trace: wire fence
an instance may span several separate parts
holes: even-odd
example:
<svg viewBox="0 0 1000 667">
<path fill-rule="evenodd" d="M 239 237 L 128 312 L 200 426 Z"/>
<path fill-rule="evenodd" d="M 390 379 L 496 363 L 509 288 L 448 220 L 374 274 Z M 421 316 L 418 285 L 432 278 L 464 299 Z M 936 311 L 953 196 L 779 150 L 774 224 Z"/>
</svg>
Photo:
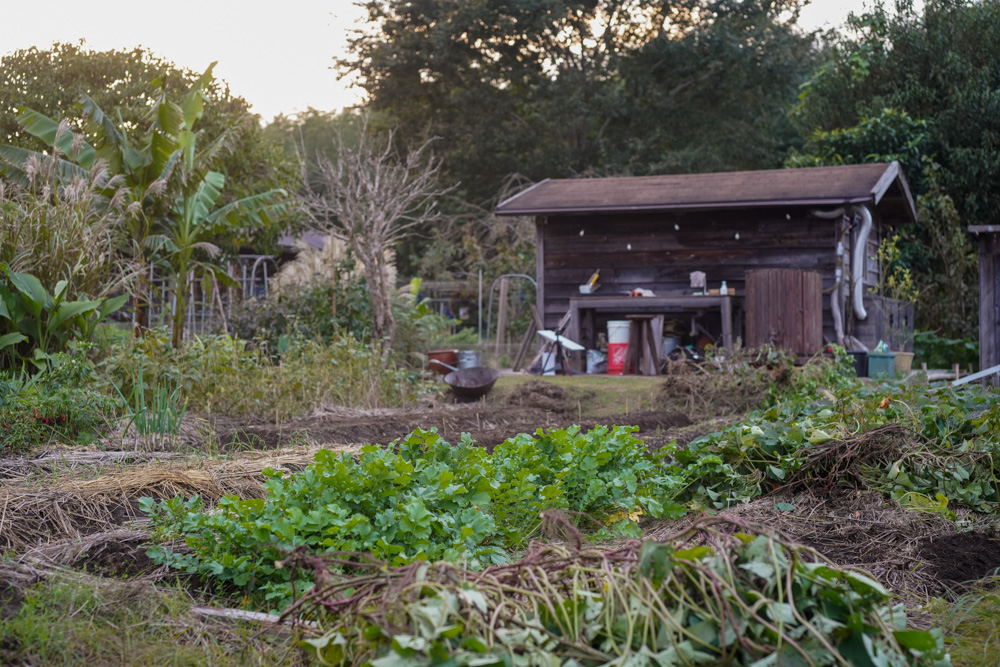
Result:
<svg viewBox="0 0 1000 667">
<path fill-rule="evenodd" d="M 231 285 L 220 284 L 212 275 L 197 275 L 192 271 L 189 277 L 189 291 L 185 319 L 185 336 L 225 332 L 228 323 L 231 319 L 234 307 L 249 299 L 262 299 L 268 296 L 271 278 L 277 273 L 277 261 L 272 255 L 242 254 L 228 264 Z M 177 300 L 171 289 L 169 279 L 151 268 L 149 278 L 149 314 L 151 326 L 170 326 Z"/>
</svg>

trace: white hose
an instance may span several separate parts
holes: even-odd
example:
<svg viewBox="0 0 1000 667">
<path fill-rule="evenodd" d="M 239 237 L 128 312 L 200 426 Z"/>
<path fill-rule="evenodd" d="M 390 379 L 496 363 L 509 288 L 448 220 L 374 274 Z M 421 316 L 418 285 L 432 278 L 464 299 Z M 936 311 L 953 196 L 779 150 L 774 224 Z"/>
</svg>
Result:
<svg viewBox="0 0 1000 667">
<path fill-rule="evenodd" d="M 810 210 L 810 214 L 821 219 L 835 219 L 844 216 L 844 208 L 841 207 L 830 211 L 824 211 L 817 209 Z"/>
<path fill-rule="evenodd" d="M 864 320 L 868 317 L 864 304 L 863 282 L 865 253 L 869 236 L 873 221 L 871 212 L 867 205 L 861 205 L 860 210 L 862 224 L 853 249 L 851 278 L 853 289 L 854 313 L 857 319 Z"/>
<path fill-rule="evenodd" d="M 846 225 L 838 224 L 835 266 L 835 281 L 830 296 L 831 313 L 835 330 L 837 344 L 843 346 L 845 338 L 844 325 L 844 320 L 840 303 L 841 299 L 841 290 L 843 275 L 842 267 L 844 250 L 843 239 L 847 229 Z M 817 218 L 829 220 L 844 217 L 844 208 L 840 207 L 831 211 L 811 210 L 810 214 Z"/>
</svg>

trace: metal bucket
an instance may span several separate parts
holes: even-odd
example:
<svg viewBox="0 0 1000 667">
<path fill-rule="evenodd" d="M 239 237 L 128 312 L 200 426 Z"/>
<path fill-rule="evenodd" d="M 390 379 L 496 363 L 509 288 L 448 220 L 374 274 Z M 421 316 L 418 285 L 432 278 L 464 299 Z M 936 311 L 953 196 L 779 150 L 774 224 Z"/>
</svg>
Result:
<svg viewBox="0 0 1000 667">
<path fill-rule="evenodd" d="M 460 369 L 465 369 L 474 368 L 482 366 L 481 359 L 481 352 L 477 350 L 459 350 L 457 354 L 457 367 Z"/>
</svg>

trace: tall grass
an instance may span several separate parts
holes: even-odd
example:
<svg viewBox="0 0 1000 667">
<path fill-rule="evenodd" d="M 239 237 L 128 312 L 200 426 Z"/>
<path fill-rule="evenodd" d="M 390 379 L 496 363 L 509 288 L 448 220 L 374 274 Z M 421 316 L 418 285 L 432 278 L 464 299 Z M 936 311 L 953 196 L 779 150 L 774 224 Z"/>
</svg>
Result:
<svg viewBox="0 0 1000 667">
<path fill-rule="evenodd" d="M 147 395 L 147 387 L 141 363 L 133 381 L 131 394 L 126 398 L 117 385 L 115 388 L 130 412 L 129 422 L 141 436 L 176 436 L 187 409 L 187 401 L 181 399 L 179 386 L 170 388 L 161 383 L 155 384 Z"/>
<path fill-rule="evenodd" d="M 60 280 L 68 280 L 72 293 L 93 297 L 104 296 L 120 289 L 127 276 L 127 260 L 119 251 L 118 236 L 124 216 L 128 215 L 123 198 L 117 194 L 118 181 L 99 163 L 84 177 L 78 177 L 63 185 L 57 185 L 52 173 L 56 166 L 55 156 L 42 160 L 33 160 L 28 166 L 30 185 L 23 189 L 0 180 L 0 263 L 6 263 L 13 271 L 35 275 L 50 292 Z"/>
<path fill-rule="evenodd" d="M 943 599 L 933 600 L 929 608 L 934 616 L 934 622 L 944 628 L 948 650 L 956 667 L 977 667 L 981 665 L 1000 665 L 1000 589 L 1000 577 L 995 576 L 982 581 L 972 590 L 960 596 L 952 603 Z"/>
<path fill-rule="evenodd" d="M 417 373 L 398 368 L 392 361 L 385 362 L 371 347 L 346 335 L 328 342 L 292 337 L 288 349 L 277 360 L 257 346 L 244 340 L 227 336 L 207 336 L 196 338 L 179 351 L 171 349 L 167 331 L 152 331 L 130 347 L 113 351 L 102 363 L 105 372 L 124 395 L 135 395 L 137 386 L 176 388 L 186 401 L 188 410 L 206 415 L 255 416 L 279 422 L 307 413 L 325 404 L 358 408 L 395 407 L 411 402 L 424 388 Z M 145 393 L 145 405 L 153 409 L 154 397 Z"/>
</svg>

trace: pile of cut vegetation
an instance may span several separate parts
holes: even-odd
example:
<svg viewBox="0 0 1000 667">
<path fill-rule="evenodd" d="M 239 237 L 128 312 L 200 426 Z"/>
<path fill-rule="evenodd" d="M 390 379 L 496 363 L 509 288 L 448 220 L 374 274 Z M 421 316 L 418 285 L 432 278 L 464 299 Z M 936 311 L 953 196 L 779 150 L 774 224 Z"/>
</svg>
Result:
<svg viewBox="0 0 1000 667">
<path fill-rule="evenodd" d="M 302 645 L 322 664 L 415 664 L 508 665 L 519 656 L 531 656 L 532 664 L 593 664 L 682 665 L 711 664 L 768 665 L 949 664 L 941 631 L 909 628 L 902 606 L 889 607 L 889 592 L 863 572 L 837 567 L 812 550 L 792 543 L 772 532 L 732 519 L 702 519 L 690 528 L 656 542 L 630 541 L 614 550 L 534 544 L 520 561 L 479 571 L 454 563 L 418 563 L 393 569 L 346 554 L 311 556 L 300 550 L 280 563 L 283 568 L 312 570 L 318 585 L 290 605 L 283 618 L 308 618 L 313 622 Z"/>
</svg>

